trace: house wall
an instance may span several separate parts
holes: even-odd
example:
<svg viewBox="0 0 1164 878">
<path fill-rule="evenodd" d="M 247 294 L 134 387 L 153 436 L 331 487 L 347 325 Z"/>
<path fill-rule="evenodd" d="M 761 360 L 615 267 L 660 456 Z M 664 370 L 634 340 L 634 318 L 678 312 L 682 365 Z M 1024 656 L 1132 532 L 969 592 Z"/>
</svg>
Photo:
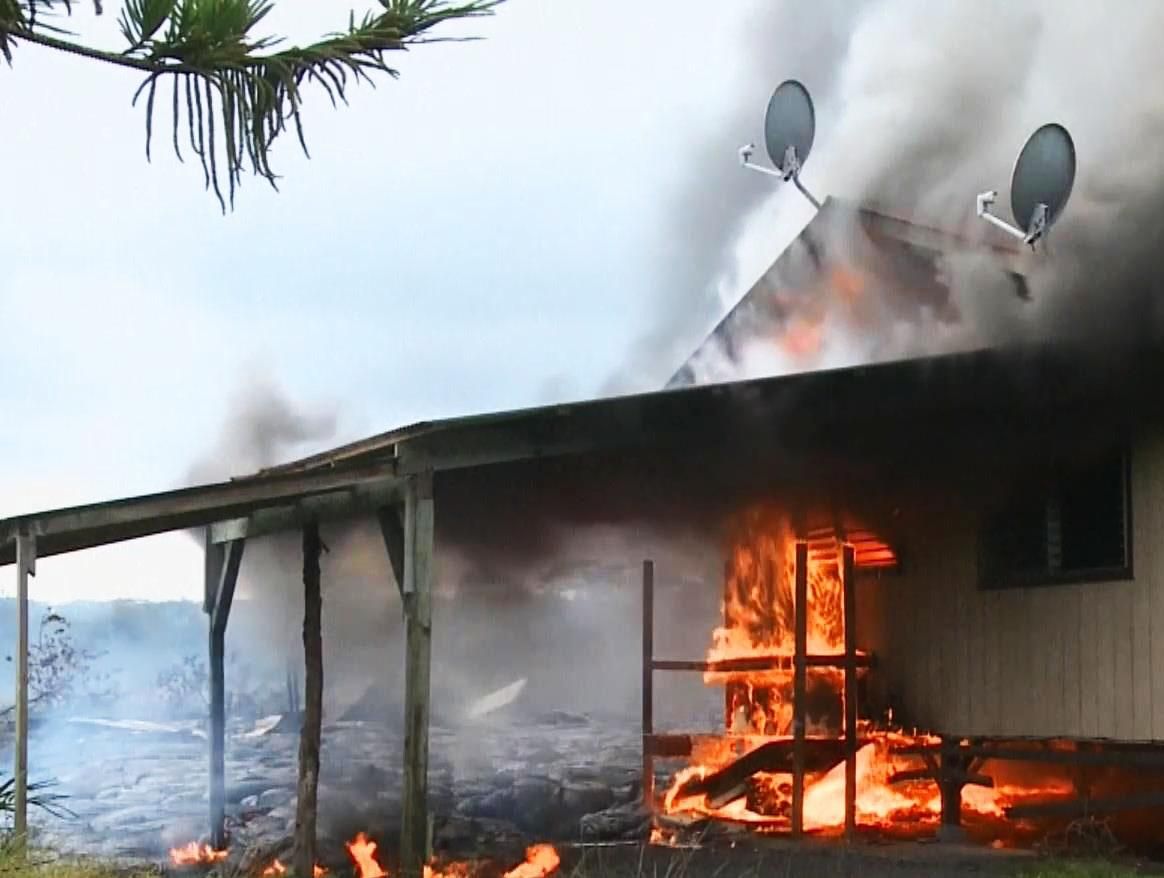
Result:
<svg viewBox="0 0 1164 878">
<path fill-rule="evenodd" d="M 1164 432 L 1141 433 L 1132 444 L 1132 517 L 1134 581 L 1091 583 L 991 591 L 979 589 L 977 567 L 978 512 L 970 496 L 975 479 L 989 479 L 988 466 L 950 491 L 930 489 L 926 498 L 902 511 L 906 566 L 901 574 L 863 580 L 858 590 L 860 644 L 876 651 L 880 662 L 874 691 L 890 698 L 902 719 L 921 728 L 961 735 L 1051 736 L 1164 741 L 1164 517 Z"/>
</svg>

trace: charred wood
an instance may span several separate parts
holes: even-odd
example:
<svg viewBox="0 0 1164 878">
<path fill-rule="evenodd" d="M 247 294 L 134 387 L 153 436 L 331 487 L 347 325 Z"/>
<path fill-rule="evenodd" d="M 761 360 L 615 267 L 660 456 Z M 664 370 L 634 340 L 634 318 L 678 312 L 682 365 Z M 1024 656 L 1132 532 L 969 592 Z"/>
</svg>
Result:
<svg viewBox="0 0 1164 878">
<path fill-rule="evenodd" d="M 702 778 L 693 778 L 679 788 L 676 795 L 677 799 L 700 795 L 706 795 L 710 802 L 728 794 L 757 773 L 793 773 L 795 745 L 793 740 L 780 740 L 767 743 L 753 750 L 726 766 Z M 840 763 L 845 757 L 844 740 L 826 739 L 806 739 L 804 743 L 804 773 L 816 773 L 826 771 Z M 743 793 L 734 797 L 740 798 Z"/>
</svg>

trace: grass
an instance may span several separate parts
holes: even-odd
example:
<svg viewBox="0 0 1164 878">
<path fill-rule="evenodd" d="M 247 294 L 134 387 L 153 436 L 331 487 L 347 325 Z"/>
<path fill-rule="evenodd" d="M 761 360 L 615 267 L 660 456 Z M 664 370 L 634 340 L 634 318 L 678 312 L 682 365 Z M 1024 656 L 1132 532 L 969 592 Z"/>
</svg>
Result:
<svg viewBox="0 0 1164 878">
<path fill-rule="evenodd" d="M 60 858 L 49 852 L 32 849 L 25 855 L 21 854 L 13 838 L 9 836 L 0 840 L 0 878 L 159 878 L 162 874 L 161 869 L 128 868 L 87 859 Z"/>
<path fill-rule="evenodd" d="M 1020 872 L 1018 878 L 1137 878 L 1144 873 L 1121 866 L 1102 862 L 1055 861 L 1035 865 Z"/>
</svg>

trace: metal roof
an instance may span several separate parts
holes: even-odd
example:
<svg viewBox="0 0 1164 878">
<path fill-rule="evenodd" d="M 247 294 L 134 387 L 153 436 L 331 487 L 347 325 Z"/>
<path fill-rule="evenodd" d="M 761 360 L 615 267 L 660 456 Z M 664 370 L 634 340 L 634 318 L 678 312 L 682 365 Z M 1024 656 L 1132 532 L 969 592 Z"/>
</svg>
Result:
<svg viewBox="0 0 1164 878">
<path fill-rule="evenodd" d="M 1092 425 L 1105 413 L 1145 413 L 1159 404 L 1143 390 L 1164 384 L 1164 345 L 1156 344 L 1116 356 L 1061 347 L 996 349 L 672 390 L 434 421 L 380 435 L 230 482 L 0 519 L 0 565 L 12 563 L 17 534 L 35 535 L 40 557 L 176 530 L 217 525 L 219 541 L 288 528 L 307 517 L 325 518 L 369 511 L 398 499 L 403 478 L 422 471 L 445 472 L 506 462 L 635 449 L 690 449 L 691 466 L 698 466 L 699 452 L 736 442 L 825 444 L 856 432 L 869 439 L 881 424 L 968 425 L 1047 420 L 1068 413 L 1083 413 Z"/>
</svg>

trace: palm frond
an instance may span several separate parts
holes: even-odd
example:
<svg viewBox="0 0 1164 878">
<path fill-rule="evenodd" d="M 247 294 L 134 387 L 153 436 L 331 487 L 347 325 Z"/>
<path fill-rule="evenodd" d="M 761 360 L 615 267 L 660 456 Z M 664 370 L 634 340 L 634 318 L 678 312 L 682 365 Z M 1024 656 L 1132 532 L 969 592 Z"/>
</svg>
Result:
<svg viewBox="0 0 1164 878">
<path fill-rule="evenodd" d="M 170 87 L 172 120 L 171 139 L 176 156 L 182 161 L 181 134 L 184 128 L 191 152 L 199 159 L 206 189 L 214 191 L 224 212 L 235 196 L 245 169 L 276 187 L 277 176 L 270 163 L 272 144 L 291 127 L 305 155 L 309 155 L 301 116 L 306 89 L 322 91 L 334 106 L 347 102 L 347 90 L 353 82 L 374 84 L 376 77 L 396 78 L 400 72 L 388 63 L 388 53 L 436 40 L 428 34 L 443 23 L 491 14 L 505 0 L 378 0 L 380 11 L 366 13 L 359 21 L 351 11 L 347 28 L 305 46 L 276 50 L 280 39 L 255 34 L 274 6 L 272 0 L 125 0 L 118 25 L 128 46 L 120 53 L 110 53 L 67 42 L 44 32 L 47 26 L 36 17 L 36 8 L 72 10 L 71 0 L 0 0 L 0 54 L 11 64 L 13 43 L 22 40 L 136 70 L 146 75 L 133 98 L 134 104 L 145 96 L 146 154 L 150 158 L 158 87 Z"/>
<path fill-rule="evenodd" d="M 61 819 L 75 819 L 78 815 L 62 804 L 69 796 L 47 791 L 59 785 L 54 779 L 28 783 L 28 804 Z M 14 778 L 10 777 L 0 783 L 0 813 L 12 813 L 15 809 L 15 787 Z"/>
</svg>

